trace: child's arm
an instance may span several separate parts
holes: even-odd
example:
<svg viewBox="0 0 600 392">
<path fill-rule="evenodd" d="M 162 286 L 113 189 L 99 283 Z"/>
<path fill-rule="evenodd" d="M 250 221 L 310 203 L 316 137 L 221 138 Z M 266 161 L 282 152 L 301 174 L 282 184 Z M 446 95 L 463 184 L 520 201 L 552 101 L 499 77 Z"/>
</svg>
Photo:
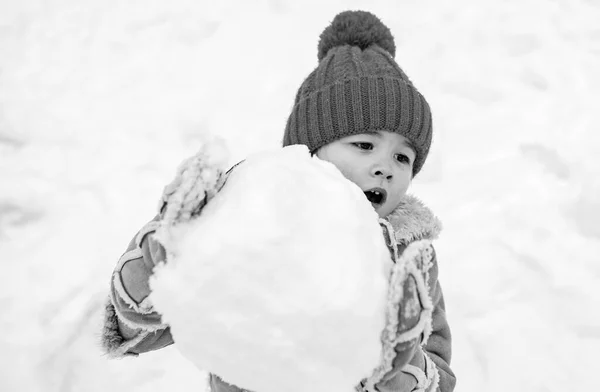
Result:
<svg viewBox="0 0 600 392">
<path fill-rule="evenodd" d="M 434 250 L 432 262 L 432 265 L 429 271 L 429 280 L 430 296 L 433 304 L 432 323 L 432 331 L 423 350 L 428 358 L 434 362 L 438 370 L 439 376 L 439 381 L 438 390 L 442 392 L 453 392 L 456 383 L 456 379 L 454 374 L 450 367 L 451 355 L 451 334 L 449 325 L 446 318 L 445 304 L 441 287 L 438 278 L 439 271 L 436 254 Z"/>
<path fill-rule="evenodd" d="M 395 346 L 396 357 L 394 358 L 393 367 L 376 386 L 376 390 L 383 392 L 453 392 L 455 384 L 455 377 L 449 366 L 451 355 L 451 339 L 450 330 L 445 315 L 444 301 L 440 285 L 438 281 L 438 267 L 434 248 L 429 244 L 430 250 L 426 270 L 423 275 L 427 280 L 427 285 L 423 279 L 420 285 L 417 281 L 421 279 L 416 276 L 413 281 L 407 280 L 400 284 L 404 293 L 398 309 L 399 333 L 399 340 L 404 342 Z M 425 333 L 428 337 L 427 344 L 420 344 L 424 335 L 412 337 L 414 332 L 419 330 L 422 322 L 431 318 L 431 328 L 427 327 Z M 410 312 L 406 313 L 406 309 L 412 309 L 415 303 L 421 303 L 421 314 Z M 428 292 L 427 299 L 417 300 L 415 296 L 420 296 L 419 292 Z M 408 259 L 414 261 L 420 259 L 412 252 Z"/>
<path fill-rule="evenodd" d="M 169 327 L 161 321 L 161 316 L 155 311 L 148 299 L 150 293 L 149 280 L 155 266 L 159 263 L 167 261 L 165 249 L 154 237 L 154 232 L 162 225 L 171 225 L 191 219 L 199 215 L 205 205 L 222 187 L 226 176 L 223 173 L 221 161 L 210 156 L 207 151 L 201 151 L 181 164 L 174 180 L 164 190 L 159 214 L 141 229 L 130 243 L 126 251 L 121 257 L 112 275 L 109 299 L 106 305 L 104 326 L 102 334 L 102 344 L 106 352 L 113 357 L 133 355 L 162 348 L 173 343 Z"/>
</svg>

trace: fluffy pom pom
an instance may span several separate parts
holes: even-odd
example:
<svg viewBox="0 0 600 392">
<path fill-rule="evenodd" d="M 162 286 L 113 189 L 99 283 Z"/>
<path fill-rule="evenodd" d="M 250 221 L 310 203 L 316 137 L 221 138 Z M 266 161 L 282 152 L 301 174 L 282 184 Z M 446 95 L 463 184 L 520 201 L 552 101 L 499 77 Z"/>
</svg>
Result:
<svg viewBox="0 0 600 392">
<path fill-rule="evenodd" d="M 318 48 L 318 58 L 320 62 L 330 49 L 337 46 L 346 45 L 358 46 L 363 50 L 374 44 L 379 46 L 391 54 L 393 58 L 395 55 L 395 45 L 393 37 L 388 27 L 383 24 L 380 19 L 371 13 L 364 11 L 345 11 L 337 15 L 329 26 L 321 33 Z"/>
</svg>

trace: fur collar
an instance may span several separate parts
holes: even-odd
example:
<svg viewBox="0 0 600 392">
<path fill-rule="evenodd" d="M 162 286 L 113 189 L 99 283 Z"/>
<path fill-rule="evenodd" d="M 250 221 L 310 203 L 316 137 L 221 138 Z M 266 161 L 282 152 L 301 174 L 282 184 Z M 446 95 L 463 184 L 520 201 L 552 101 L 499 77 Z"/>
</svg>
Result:
<svg viewBox="0 0 600 392">
<path fill-rule="evenodd" d="M 397 208 L 386 217 L 394 229 L 397 241 L 400 243 L 407 244 L 417 240 L 426 239 L 432 240 L 437 238 L 442 228 L 441 222 L 426 205 L 413 195 L 405 195 Z"/>
</svg>

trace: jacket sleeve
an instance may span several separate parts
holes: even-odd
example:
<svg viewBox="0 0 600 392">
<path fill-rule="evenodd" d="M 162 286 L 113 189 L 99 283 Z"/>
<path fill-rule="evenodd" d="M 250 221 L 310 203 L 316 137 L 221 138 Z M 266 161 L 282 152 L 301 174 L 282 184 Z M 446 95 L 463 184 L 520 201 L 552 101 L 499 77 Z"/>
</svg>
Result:
<svg viewBox="0 0 600 392">
<path fill-rule="evenodd" d="M 397 260 L 390 276 L 390 287 L 388 293 L 388 304 L 395 304 L 395 298 L 399 298 L 401 302 L 397 304 L 397 309 L 389 308 L 387 314 L 398 314 L 397 321 L 387 320 L 392 329 L 399 328 L 398 335 L 390 342 L 382 340 L 384 353 L 382 357 L 387 357 L 386 348 L 390 344 L 396 344 L 394 348 L 395 353 L 392 369 L 380 379 L 373 376 L 362 383 L 357 389 L 361 391 L 400 392 L 453 392 L 455 384 L 455 376 L 450 368 L 451 350 L 451 336 L 449 326 L 446 320 L 444 301 L 438 278 L 438 266 L 434 247 L 429 240 L 413 242 L 409 245 L 399 244 Z M 402 295 L 398 297 L 392 294 L 402 291 Z M 369 382 L 374 378 L 377 383 Z M 421 309 L 415 313 L 414 309 Z"/>
<path fill-rule="evenodd" d="M 112 357 L 122 357 L 159 349 L 173 343 L 169 326 L 162 322 L 160 314 L 155 311 L 149 300 L 150 289 L 149 280 L 155 266 L 167 259 L 164 247 L 153 236 L 160 225 L 169 226 L 192 219 L 200 214 L 204 206 L 223 186 L 228 173 L 224 174 L 220 141 L 203 145 L 199 152 L 183 161 L 178 168 L 175 178 L 164 189 L 159 206 L 159 214 L 141 229 L 130 243 L 126 251 L 121 257 L 112 275 L 110 286 L 110 293 L 105 310 L 104 326 L 101 339 L 104 350 Z"/>
<path fill-rule="evenodd" d="M 450 367 L 451 357 L 452 352 L 451 347 L 451 332 L 446 317 L 445 305 L 441 286 L 438 279 L 439 270 L 436 255 L 434 250 L 432 264 L 429 270 L 429 277 L 428 282 L 431 300 L 433 305 L 432 322 L 432 331 L 423 350 L 427 358 L 434 362 L 439 374 L 439 381 L 437 390 L 441 392 L 453 392 L 456 383 L 456 379 L 454 374 Z"/>
<path fill-rule="evenodd" d="M 174 343 L 168 325 L 162 323 L 160 315 L 154 310 L 148 298 L 150 291 L 148 280 L 155 265 L 165 260 L 165 249 L 151 236 L 158 227 L 158 215 L 140 230 L 130 243 L 126 251 L 121 257 L 112 275 L 110 286 L 110 293 L 105 309 L 104 325 L 101 339 L 104 350 L 111 357 L 135 356 L 141 353 L 158 349 Z"/>
</svg>

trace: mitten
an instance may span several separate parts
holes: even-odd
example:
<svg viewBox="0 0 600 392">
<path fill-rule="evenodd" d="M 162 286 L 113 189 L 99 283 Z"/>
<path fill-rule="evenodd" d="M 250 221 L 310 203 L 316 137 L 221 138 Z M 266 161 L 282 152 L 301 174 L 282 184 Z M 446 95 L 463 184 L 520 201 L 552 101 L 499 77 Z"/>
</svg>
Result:
<svg viewBox="0 0 600 392">
<path fill-rule="evenodd" d="M 199 152 L 183 161 L 179 166 L 175 178 L 164 189 L 159 205 L 162 225 L 171 226 L 187 221 L 198 215 L 206 203 L 217 194 L 225 182 L 224 157 L 224 149 L 221 141 L 212 141 L 205 144 Z"/>
<path fill-rule="evenodd" d="M 383 379 L 376 385 L 375 390 L 379 392 L 432 392 L 436 390 L 438 385 L 439 377 L 436 367 L 432 360 L 428 358 L 419 345 L 417 347 L 412 358 L 409 363 L 400 368 L 396 368 L 391 372 L 385 375 Z"/>
</svg>

